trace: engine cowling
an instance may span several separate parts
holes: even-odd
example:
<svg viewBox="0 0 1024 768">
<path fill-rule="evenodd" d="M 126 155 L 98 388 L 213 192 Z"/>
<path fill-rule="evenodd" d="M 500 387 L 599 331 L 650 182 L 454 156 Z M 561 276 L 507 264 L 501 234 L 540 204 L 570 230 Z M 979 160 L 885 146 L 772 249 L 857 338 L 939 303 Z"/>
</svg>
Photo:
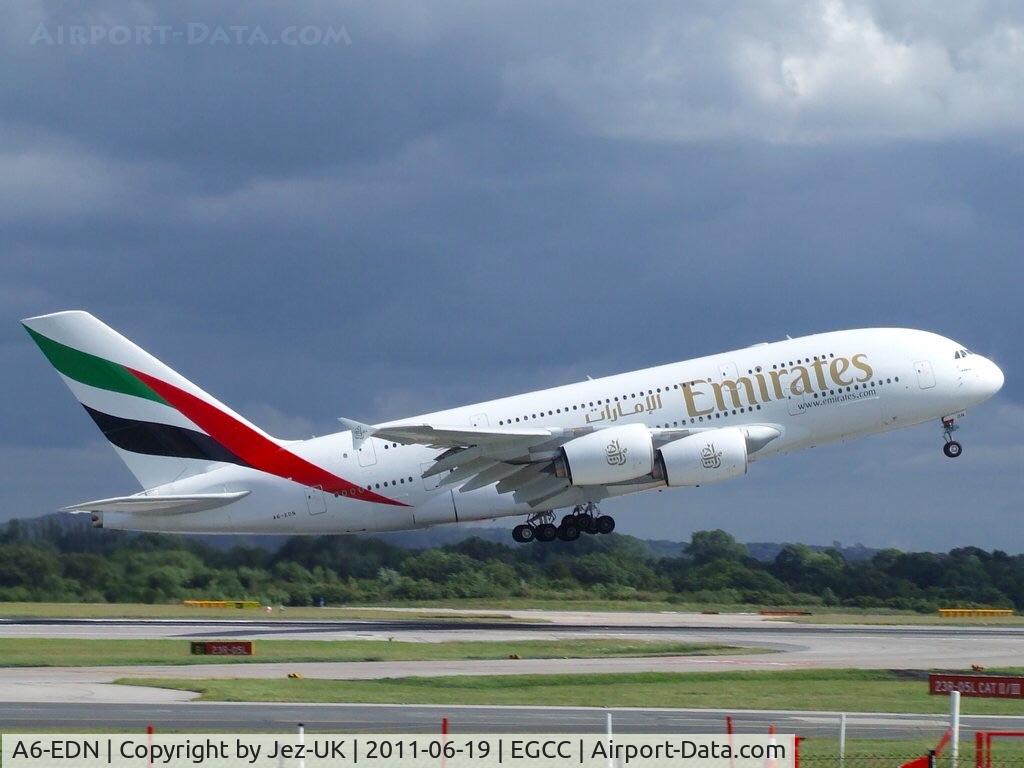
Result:
<svg viewBox="0 0 1024 768">
<path fill-rule="evenodd" d="M 664 480 L 669 487 L 705 485 L 741 476 L 747 472 L 748 456 L 746 436 L 741 428 L 731 427 L 701 432 L 671 442 L 658 449 L 655 459 L 654 478 Z"/>
<path fill-rule="evenodd" d="M 643 424 L 630 424 L 600 430 L 574 439 L 562 445 L 560 458 L 555 462 L 556 476 L 568 478 L 573 485 L 600 485 L 627 481 L 642 477 L 651 473 L 654 465 L 654 447 L 650 431 Z"/>
</svg>

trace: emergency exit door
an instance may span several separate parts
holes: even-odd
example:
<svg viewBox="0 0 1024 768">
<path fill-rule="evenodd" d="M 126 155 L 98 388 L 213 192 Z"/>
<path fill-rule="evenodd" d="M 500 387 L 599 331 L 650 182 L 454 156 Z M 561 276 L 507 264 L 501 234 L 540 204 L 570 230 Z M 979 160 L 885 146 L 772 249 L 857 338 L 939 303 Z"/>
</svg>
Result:
<svg viewBox="0 0 1024 768">
<path fill-rule="evenodd" d="M 318 515 L 327 512 L 326 498 L 324 493 L 322 487 L 318 486 L 306 487 L 306 498 L 308 511 L 310 515 Z"/>
<path fill-rule="evenodd" d="M 922 390 L 934 387 L 936 383 L 934 372 L 930 361 L 916 361 L 915 365 L 919 386 Z"/>
</svg>

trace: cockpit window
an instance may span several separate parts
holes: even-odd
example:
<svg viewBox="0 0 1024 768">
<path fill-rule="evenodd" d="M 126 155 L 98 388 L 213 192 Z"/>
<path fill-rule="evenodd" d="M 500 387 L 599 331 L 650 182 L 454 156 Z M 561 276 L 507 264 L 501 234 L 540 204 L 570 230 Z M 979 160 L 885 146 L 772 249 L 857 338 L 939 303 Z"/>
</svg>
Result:
<svg viewBox="0 0 1024 768">
<path fill-rule="evenodd" d="M 969 350 L 965 348 L 961 348 L 955 352 L 954 358 L 959 359 L 963 358 L 971 354 Z"/>
</svg>

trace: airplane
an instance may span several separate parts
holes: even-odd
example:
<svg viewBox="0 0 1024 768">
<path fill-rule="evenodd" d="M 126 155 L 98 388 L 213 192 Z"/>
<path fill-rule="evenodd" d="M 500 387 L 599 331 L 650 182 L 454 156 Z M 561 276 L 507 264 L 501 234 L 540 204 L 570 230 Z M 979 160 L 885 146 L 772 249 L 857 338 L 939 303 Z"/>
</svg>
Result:
<svg viewBox="0 0 1024 768">
<path fill-rule="evenodd" d="M 339 432 L 305 440 L 284 440 L 268 434 L 87 312 L 65 311 L 22 320 L 24 327 L 142 486 L 143 492 L 75 504 L 62 511 L 91 514 L 95 527 L 155 532 L 283 534 L 325 534 L 399 530 L 508 517 L 525 518 L 511 530 L 515 542 L 573 541 L 583 534 L 611 534 L 616 520 L 597 509 L 602 500 L 653 489 L 709 485 L 745 475 L 751 463 L 775 456 L 939 419 L 946 457 L 960 457 L 963 448 L 952 436 L 966 410 L 991 398 L 1003 387 L 1003 373 L 994 362 L 943 336 L 919 330 L 890 328 L 844 330 L 794 338 L 372 425 L 341 417 Z"/>
</svg>

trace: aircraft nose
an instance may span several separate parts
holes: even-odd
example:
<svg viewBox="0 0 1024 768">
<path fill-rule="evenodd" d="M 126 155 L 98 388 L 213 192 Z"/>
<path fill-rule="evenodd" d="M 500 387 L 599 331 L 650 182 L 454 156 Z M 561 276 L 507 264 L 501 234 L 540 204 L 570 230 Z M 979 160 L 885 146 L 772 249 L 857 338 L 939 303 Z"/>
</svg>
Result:
<svg viewBox="0 0 1024 768">
<path fill-rule="evenodd" d="M 1000 368 L 993 362 L 986 358 L 981 358 L 978 362 L 976 374 L 979 389 L 985 398 L 991 397 L 1000 391 L 1004 383 L 1004 375 Z"/>
</svg>

